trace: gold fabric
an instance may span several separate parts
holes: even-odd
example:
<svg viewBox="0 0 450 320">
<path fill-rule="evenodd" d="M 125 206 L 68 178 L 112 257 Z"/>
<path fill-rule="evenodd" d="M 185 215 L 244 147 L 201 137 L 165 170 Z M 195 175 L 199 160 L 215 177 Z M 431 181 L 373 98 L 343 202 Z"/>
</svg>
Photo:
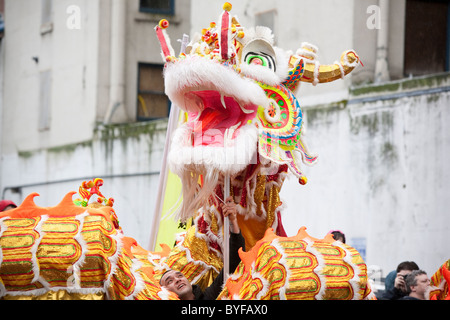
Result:
<svg viewBox="0 0 450 320">
<path fill-rule="evenodd" d="M 71 293 L 65 290 L 59 290 L 55 291 L 49 291 L 43 294 L 39 295 L 5 295 L 1 300 L 104 300 L 106 295 L 102 292 L 84 294 L 78 293 Z"/>
<path fill-rule="evenodd" d="M 342 66 L 342 70 L 340 66 L 336 63 L 332 65 L 320 65 L 317 71 L 317 79 L 319 83 L 325 83 L 334 81 L 342 78 L 342 71 L 344 71 L 344 76 L 348 74 L 353 71 L 356 66 L 356 62 L 360 63 L 359 62 L 359 58 L 354 51 L 348 51 L 350 52 L 345 52 L 341 55 L 340 62 Z M 303 76 L 300 80 L 303 82 L 313 82 L 315 78 L 316 70 L 316 65 L 314 61 L 305 63 Z M 298 61 L 305 57 L 291 56 L 289 63 L 291 68 L 298 63 Z M 348 62 L 347 64 L 346 59 Z"/>
<path fill-rule="evenodd" d="M 311 300 L 315 299 L 334 300 L 364 299 L 371 296 L 371 291 L 367 276 L 367 268 L 360 255 L 355 249 L 347 245 L 335 243 L 334 240 L 319 240 L 308 237 L 307 241 L 304 236 L 286 237 L 278 237 L 269 229 L 262 240 L 258 241 L 250 251 L 241 253 L 242 262 L 236 271 L 234 277 L 229 279 L 218 299 L 229 299 L 237 296 L 241 299 L 275 300 L 279 299 L 296 300 Z"/>
<path fill-rule="evenodd" d="M 0 282 L 6 291 L 0 299 L 9 300 L 73 300 L 130 299 L 160 299 L 161 288 L 156 280 L 145 274 L 143 270 L 136 268 L 140 264 L 148 268 L 150 264 L 143 264 L 126 249 L 126 243 L 132 243 L 131 238 L 122 237 L 111 221 L 102 215 L 52 216 L 34 214 L 34 216 L 27 218 L 5 218 L 2 223 L 0 246 L 2 257 L 0 268 Z M 162 296 L 169 299 L 178 299 L 173 294 L 165 293 Z"/>
<path fill-rule="evenodd" d="M 273 185 L 269 186 L 267 182 L 267 176 L 261 175 L 256 176 L 256 186 L 253 199 L 256 205 L 256 216 L 248 215 L 246 216 L 238 215 L 238 223 L 245 241 L 246 251 L 250 250 L 258 240 L 262 239 L 267 229 L 272 227 L 276 217 L 277 210 L 281 203 L 279 195 L 280 187 Z"/>
<path fill-rule="evenodd" d="M 186 278 L 192 281 L 197 278 L 203 273 L 197 284 L 203 289 L 207 288 L 213 281 L 223 267 L 222 259 L 218 255 L 218 254 L 209 248 L 207 242 L 201 237 L 196 236 L 196 226 L 194 225 L 187 230 L 185 238 L 181 245 L 172 249 L 171 253 L 166 262 L 171 269 L 182 271 Z M 189 251 L 189 256 L 185 253 Z"/>
</svg>

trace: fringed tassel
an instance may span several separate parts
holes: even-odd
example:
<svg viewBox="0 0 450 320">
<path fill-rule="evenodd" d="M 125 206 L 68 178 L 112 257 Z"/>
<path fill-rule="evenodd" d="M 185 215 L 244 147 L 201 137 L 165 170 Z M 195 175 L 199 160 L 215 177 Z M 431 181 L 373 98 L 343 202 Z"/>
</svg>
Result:
<svg viewBox="0 0 450 320">
<path fill-rule="evenodd" d="M 307 179 L 300 169 L 300 166 L 296 160 L 294 156 L 293 151 L 286 151 L 286 155 L 288 159 L 289 158 L 288 166 L 291 172 L 299 179 L 299 183 L 302 185 L 304 185 L 307 183 Z"/>
<path fill-rule="evenodd" d="M 40 217 L 40 221 L 38 223 L 35 228 L 35 231 L 39 234 L 39 238 L 37 239 L 36 240 L 32 248 L 31 249 L 32 257 L 32 261 L 34 277 L 32 281 L 32 284 L 40 279 L 40 270 L 39 263 L 37 257 L 37 251 L 40 243 L 45 234 L 45 232 L 43 232 L 42 227 L 43 223 L 49 218 L 47 215 L 44 215 Z"/>
<path fill-rule="evenodd" d="M 80 223 L 77 234 L 74 238 L 79 244 L 81 248 L 82 253 L 78 261 L 74 264 L 73 264 L 74 288 L 79 289 L 80 289 L 80 285 L 81 281 L 80 276 L 80 269 L 83 264 L 84 264 L 86 257 L 86 253 L 88 250 L 88 246 L 82 234 L 83 227 L 85 219 L 89 214 L 87 211 L 84 213 L 76 216 L 75 219 L 79 221 Z"/>
<path fill-rule="evenodd" d="M 297 149 L 301 152 L 302 158 L 302 162 L 307 165 L 311 166 L 317 163 L 318 159 L 318 155 L 310 152 L 308 146 L 305 141 L 304 136 L 305 134 L 303 129 L 299 140 L 296 146 Z"/>
<path fill-rule="evenodd" d="M 119 255 L 121 254 L 123 245 L 123 239 L 124 235 L 122 233 L 118 232 L 119 233 L 111 234 L 110 238 L 111 237 L 116 243 L 116 252 L 111 256 L 108 259 L 111 265 L 111 268 L 106 280 L 105 280 L 103 288 L 106 293 L 108 299 L 111 299 L 108 288 L 110 287 L 111 283 L 111 279 L 116 272 L 118 267 L 118 263 Z"/>
</svg>

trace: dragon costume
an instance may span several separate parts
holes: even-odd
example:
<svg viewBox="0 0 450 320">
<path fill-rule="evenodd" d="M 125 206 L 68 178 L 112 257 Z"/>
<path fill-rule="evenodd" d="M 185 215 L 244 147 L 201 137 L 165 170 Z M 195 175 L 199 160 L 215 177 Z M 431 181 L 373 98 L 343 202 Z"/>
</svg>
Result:
<svg viewBox="0 0 450 320">
<path fill-rule="evenodd" d="M 170 169 L 181 178 L 183 201 L 176 218 L 188 225 L 187 231 L 179 235 L 175 246 L 163 245 L 160 252 L 147 251 L 122 232 L 113 208 L 113 199 L 104 197 L 99 190 L 101 179 L 83 183 L 79 190 L 80 199 L 71 200 L 75 192 L 71 192 L 55 207 L 44 208 L 36 206 L 33 199 L 37 194 L 30 194 L 18 208 L 0 214 L 0 297 L 6 299 L 179 299 L 160 286 L 158 281 L 163 272 L 169 268 L 179 270 L 192 282 L 204 288 L 210 284 L 224 265 L 224 220 L 220 206 L 227 194 L 232 196 L 238 208 L 238 222 L 246 243 L 246 251 L 240 250 L 241 264 L 227 280 L 219 299 L 374 299 L 367 277 L 367 267 L 356 249 L 330 238 L 318 239 L 309 236 L 303 227 L 295 237 L 287 237 L 282 225 L 280 191 L 287 174 L 294 174 L 301 185 L 308 183 L 300 164 L 313 165 L 318 157 L 309 150 L 305 140 L 302 110 L 295 94 L 301 81 L 315 85 L 343 78 L 359 64 L 359 58 L 353 50 L 345 51 L 337 63 L 323 66 L 317 61 L 317 47 L 306 43 L 293 54 L 275 47 L 272 31 L 266 27 L 244 28 L 230 13 L 231 5 L 226 3 L 217 23 L 212 22 L 189 42 L 184 42 L 179 56 L 175 54 L 165 29 L 170 25 L 163 19 L 155 28 L 165 63 L 164 73 L 166 93 L 172 102 L 185 113 L 185 121 L 174 133 L 168 158 Z M 95 194 L 98 201 L 90 202 Z"/>
<path fill-rule="evenodd" d="M 359 63 L 359 58 L 353 50 L 345 51 L 338 62 L 332 65 L 321 65 L 317 60 L 317 48 L 305 42 L 295 54 L 289 53 L 275 46 L 272 31 L 267 27 L 243 28 L 237 18 L 230 15 L 231 5 L 227 2 L 217 23 L 213 22 L 194 37 L 190 43 L 185 42 L 179 55 L 175 55 L 166 31 L 169 25 L 168 20 L 163 20 L 155 28 L 166 64 L 164 69 L 165 89 L 170 100 L 186 114 L 186 120 L 174 133 L 168 160 L 171 170 L 181 178 L 183 202 L 178 214 L 180 221 L 194 221 L 173 251 L 167 262 L 170 267 L 181 270 L 188 264 L 192 273 L 186 273 L 188 278 L 206 287 L 217 274 L 223 265 L 224 222 L 220 206 L 226 194 L 230 194 L 238 205 L 238 219 L 241 231 L 246 241 L 246 249 L 251 250 L 270 228 L 279 236 L 286 236 L 282 223 L 281 214 L 282 203 L 279 194 L 287 174 L 294 174 L 302 186 L 308 182 L 301 168 L 301 164 L 312 165 L 317 162 L 317 155 L 309 151 L 304 134 L 303 114 L 295 94 L 301 81 L 315 85 L 340 79 L 353 70 Z M 229 178 L 229 190 L 224 189 Z"/>
</svg>

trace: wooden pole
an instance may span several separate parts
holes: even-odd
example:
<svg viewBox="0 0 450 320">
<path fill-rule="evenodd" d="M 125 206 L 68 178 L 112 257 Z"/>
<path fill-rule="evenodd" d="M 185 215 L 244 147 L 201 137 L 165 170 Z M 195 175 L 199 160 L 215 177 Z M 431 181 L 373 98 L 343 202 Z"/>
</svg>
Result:
<svg viewBox="0 0 450 320">
<path fill-rule="evenodd" d="M 223 247 L 224 249 L 223 253 L 224 259 L 224 281 L 225 283 L 227 279 L 230 271 L 229 268 L 229 238 L 230 234 L 229 218 L 225 216 L 224 221 L 224 243 Z M 224 203 L 229 196 L 230 194 L 230 175 L 226 174 L 224 182 Z"/>
</svg>

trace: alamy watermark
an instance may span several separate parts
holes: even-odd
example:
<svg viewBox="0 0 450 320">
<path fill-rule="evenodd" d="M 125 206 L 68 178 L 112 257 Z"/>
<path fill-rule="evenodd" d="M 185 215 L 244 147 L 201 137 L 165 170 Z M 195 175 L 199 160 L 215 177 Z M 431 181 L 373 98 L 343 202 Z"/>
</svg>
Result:
<svg viewBox="0 0 450 320">
<path fill-rule="evenodd" d="M 66 13 L 68 16 L 66 20 L 66 25 L 69 30 L 81 30 L 81 8 L 76 5 L 69 5 L 66 9 Z M 366 24 L 367 28 L 371 30 L 376 29 L 381 29 L 380 17 L 380 13 L 381 9 L 378 5 L 371 5 L 367 7 L 366 13 L 371 15 L 366 19 Z"/>
<path fill-rule="evenodd" d="M 81 28 L 81 10 L 79 6 L 75 5 L 71 5 L 66 8 L 66 13 L 68 16 L 66 20 L 66 25 L 69 30 L 80 30 Z"/>
<path fill-rule="evenodd" d="M 367 7 L 366 13 L 371 15 L 367 18 L 366 23 L 366 25 L 369 30 L 377 29 L 378 31 L 381 27 L 381 21 L 380 14 L 381 10 L 379 6 L 377 5 L 371 5 Z"/>
<path fill-rule="evenodd" d="M 66 287 L 69 288 L 73 289 L 74 288 L 80 288 L 80 281 L 79 277 L 75 277 L 75 271 L 73 267 L 74 266 L 69 266 L 66 272 L 71 275 L 67 279 L 66 283 Z"/>
</svg>

